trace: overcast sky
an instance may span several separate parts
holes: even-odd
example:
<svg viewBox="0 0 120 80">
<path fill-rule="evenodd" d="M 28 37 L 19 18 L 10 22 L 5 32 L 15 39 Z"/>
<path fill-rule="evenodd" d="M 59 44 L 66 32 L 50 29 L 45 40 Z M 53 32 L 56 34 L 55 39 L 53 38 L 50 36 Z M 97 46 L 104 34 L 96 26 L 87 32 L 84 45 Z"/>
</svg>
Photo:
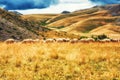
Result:
<svg viewBox="0 0 120 80">
<path fill-rule="evenodd" d="M 31 13 L 33 14 L 42 13 L 40 14 L 45 13 L 60 13 L 64 11 L 68 11 L 72 12 L 73 11 L 82 9 L 89 8 L 95 5 L 96 4 L 91 3 L 90 1 L 86 0 L 82 1 L 84 0 L 60 0 L 60 3 L 59 3 L 55 5 L 50 5 L 49 7 L 40 9 L 35 9 L 21 10 L 17 10 L 20 12 L 24 14 L 31 14 Z"/>
<path fill-rule="evenodd" d="M 40 14 L 47 13 L 61 13 L 63 11 L 69 11 L 71 12 L 77 10 L 84 9 L 92 7 L 96 5 L 105 4 L 103 5 L 108 4 L 113 4 L 120 3 L 120 0 L 0 0 L 0 7 L 4 8 L 8 10 L 14 10 L 18 11 L 23 14 L 37 14 L 42 13 Z"/>
</svg>

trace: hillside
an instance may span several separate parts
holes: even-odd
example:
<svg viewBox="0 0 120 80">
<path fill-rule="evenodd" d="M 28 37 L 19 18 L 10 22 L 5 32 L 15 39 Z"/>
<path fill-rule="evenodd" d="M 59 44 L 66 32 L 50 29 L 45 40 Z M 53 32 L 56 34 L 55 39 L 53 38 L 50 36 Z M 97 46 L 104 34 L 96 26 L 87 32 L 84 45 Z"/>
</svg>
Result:
<svg viewBox="0 0 120 80">
<path fill-rule="evenodd" d="M 102 26 L 90 31 L 90 33 L 96 35 L 105 34 L 112 38 L 120 38 L 120 26 L 112 25 L 113 24 L 108 24 L 103 26 Z"/>
<path fill-rule="evenodd" d="M 105 25 L 111 24 L 111 26 L 117 26 L 115 27 L 114 27 L 115 29 L 118 26 L 120 26 L 120 4 L 114 4 L 114 5 L 98 6 L 96 6 L 92 8 L 88 9 L 80 10 L 67 14 L 61 14 L 53 18 L 48 20 L 46 23 L 48 23 L 47 27 L 53 29 L 53 30 L 62 31 L 68 32 L 73 34 L 88 35 L 93 34 L 94 36 L 94 33 L 90 32 L 95 29 L 103 26 L 103 29 Z M 116 33 L 115 31 L 116 35 L 119 35 L 119 32 Z M 105 33 L 100 33 L 103 34 L 107 34 Z M 100 30 L 99 32 L 101 32 Z"/>
<path fill-rule="evenodd" d="M 21 40 L 29 38 L 35 39 L 36 38 L 49 38 L 64 37 L 68 37 L 72 38 L 76 37 L 76 35 L 67 33 L 65 32 L 59 32 L 51 30 L 43 26 L 47 23 L 44 24 L 44 20 L 47 18 L 51 18 L 57 15 L 51 15 L 53 14 L 49 15 L 45 14 L 43 15 L 39 15 L 40 16 L 36 19 L 34 18 L 38 16 L 38 15 L 33 15 L 33 18 L 35 19 L 30 18 L 28 19 L 28 15 L 20 15 L 16 14 L 13 12 L 9 12 L 5 10 L 1 9 L 0 10 L 0 41 L 3 41 L 7 39 L 12 38 L 17 40 Z M 42 22 L 40 20 L 41 18 Z M 26 16 L 27 18 L 25 18 Z"/>
<path fill-rule="evenodd" d="M 20 16 L 16 14 L 12 13 L 14 12 L 9 12 L 5 10 L 1 9 L 0 10 L 0 40 L 5 40 L 9 38 L 13 38 L 19 40 L 27 38 L 39 38 L 40 35 L 37 33 L 38 28 L 40 31 L 40 27 L 35 25 L 33 24 L 35 23 L 29 22 L 26 20 L 22 20 Z"/>
<path fill-rule="evenodd" d="M 28 20 L 37 22 L 49 20 L 50 19 L 57 16 L 59 14 L 30 14 L 28 15 L 24 15 L 20 16 L 24 19 L 27 19 Z"/>
<path fill-rule="evenodd" d="M 101 34 L 105 34 L 113 38 L 113 37 L 118 38 L 120 37 L 119 28 L 116 28 L 120 26 L 120 4 L 112 4 L 114 5 L 98 6 L 97 6 L 87 9 L 80 10 L 66 14 L 41 14 L 21 15 L 21 16 L 23 20 L 27 20 L 35 23 L 40 26 L 43 26 L 50 29 L 50 31 L 48 31 L 42 34 L 43 33 L 39 32 L 44 36 L 55 37 L 61 37 L 60 34 L 62 35 L 62 32 L 66 33 L 66 37 L 68 37 L 67 35 L 69 34 L 81 36 L 88 36 Z M 104 27 L 109 25 L 109 23 L 112 28 L 112 29 L 116 29 L 115 30 L 112 30 L 112 31 L 113 34 L 107 34 L 110 33 L 112 32 L 109 32 L 108 28 L 104 28 Z M 95 32 L 96 30 L 97 28 L 99 31 Z M 100 31 L 103 30 L 104 29 L 104 32 Z M 98 29 L 101 28 L 103 29 Z M 107 33 L 105 32 L 108 31 Z M 118 36 L 115 36 L 116 35 Z"/>
</svg>

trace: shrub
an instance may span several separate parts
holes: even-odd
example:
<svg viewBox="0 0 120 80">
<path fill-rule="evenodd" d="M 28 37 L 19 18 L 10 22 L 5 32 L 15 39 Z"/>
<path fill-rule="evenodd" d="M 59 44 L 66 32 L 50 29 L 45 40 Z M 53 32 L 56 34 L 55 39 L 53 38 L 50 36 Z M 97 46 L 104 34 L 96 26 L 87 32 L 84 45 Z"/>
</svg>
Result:
<svg viewBox="0 0 120 80">
<path fill-rule="evenodd" d="M 93 38 L 96 42 L 98 40 L 98 36 L 96 35 L 92 35 L 91 38 Z"/>
<path fill-rule="evenodd" d="M 108 38 L 105 34 L 101 34 L 103 35 L 98 35 L 98 39 L 100 39 L 100 40 Z"/>
<path fill-rule="evenodd" d="M 1 27 L 0 30 L 3 30 Z"/>
<path fill-rule="evenodd" d="M 101 35 L 93 35 L 90 37 L 96 40 L 94 41 L 101 40 L 108 38 L 107 35 L 103 34 Z"/>
<path fill-rule="evenodd" d="M 89 38 L 86 36 L 80 36 L 79 40 L 80 39 Z"/>
</svg>

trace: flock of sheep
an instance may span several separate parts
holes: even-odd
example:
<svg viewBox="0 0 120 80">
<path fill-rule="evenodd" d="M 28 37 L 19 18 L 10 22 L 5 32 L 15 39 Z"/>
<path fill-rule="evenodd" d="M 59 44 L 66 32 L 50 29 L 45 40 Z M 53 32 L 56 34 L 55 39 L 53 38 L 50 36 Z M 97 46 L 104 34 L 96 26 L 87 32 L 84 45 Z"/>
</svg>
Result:
<svg viewBox="0 0 120 80">
<path fill-rule="evenodd" d="M 94 41 L 96 40 L 92 38 L 79 39 L 73 38 L 75 39 L 63 38 L 59 38 L 53 39 L 55 38 L 50 38 L 48 39 L 44 39 L 46 40 L 40 39 L 25 39 L 22 41 L 18 41 L 14 39 L 8 39 L 5 41 L 4 42 L 9 44 L 10 43 L 14 43 L 18 42 L 25 43 L 40 43 L 38 42 L 46 43 L 59 42 L 57 43 L 62 42 L 67 42 L 74 43 L 83 42 L 87 43 L 92 42 L 103 42 L 101 43 L 108 42 L 120 42 L 120 39 L 106 39 Z"/>
</svg>

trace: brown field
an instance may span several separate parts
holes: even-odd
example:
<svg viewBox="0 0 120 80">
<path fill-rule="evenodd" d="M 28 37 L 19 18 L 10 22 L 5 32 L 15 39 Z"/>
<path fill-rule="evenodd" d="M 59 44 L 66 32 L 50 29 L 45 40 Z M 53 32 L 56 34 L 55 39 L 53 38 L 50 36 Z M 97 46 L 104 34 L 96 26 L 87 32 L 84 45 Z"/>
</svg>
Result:
<svg viewBox="0 0 120 80">
<path fill-rule="evenodd" d="M 73 44 L 68 42 L 66 43 L 56 43 L 58 42 L 52 43 L 28 43 L 26 44 L 18 42 L 19 43 L 8 44 L 1 42 L 0 45 L 0 80 L 120 80 L 120 44 L 119 42 L 113 43 L 114 42 L 104 43 L 95 42 L 87 43 L 81 43 L 83 42 Z"/>
</svg>

